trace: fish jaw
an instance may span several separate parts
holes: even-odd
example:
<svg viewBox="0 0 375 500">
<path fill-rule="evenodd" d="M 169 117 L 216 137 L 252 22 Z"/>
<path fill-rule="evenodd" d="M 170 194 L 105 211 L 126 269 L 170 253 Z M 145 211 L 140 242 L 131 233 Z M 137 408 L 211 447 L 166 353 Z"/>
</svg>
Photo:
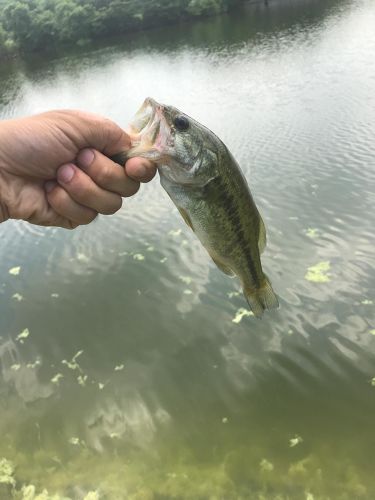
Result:
<svg viewBox="0 0 375 500">
<path fill-rule="evenodd" d="M 137 112 L 132 121 L 125 132 L 129 135 L 131 142 L 131 148 L 127 154 L 128 158 L 139 156 L 158 163 L 162 160 L 165 155 L 166 151 L 173 147 L 173 141 L 170 127 L 165 119 L 164 110 L 164 106 L 156 101 L 152 98 L 148 97 Z"/>
</svg>

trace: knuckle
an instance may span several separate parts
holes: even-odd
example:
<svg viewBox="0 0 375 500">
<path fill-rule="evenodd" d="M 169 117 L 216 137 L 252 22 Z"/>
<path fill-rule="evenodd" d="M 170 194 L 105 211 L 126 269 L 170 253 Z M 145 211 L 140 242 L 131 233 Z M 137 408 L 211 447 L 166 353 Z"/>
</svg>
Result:
<svg viewBox="0 0 375 500">
<path fill-rule="evenodd" d="M 99 185 L 103 187 L 105 187 L 108 183 L 110 179 L 110 170 L 109 166 L 103 163 L 96 166 L 95 172 L 93 172 L 93 180 Z"/>
</svg>

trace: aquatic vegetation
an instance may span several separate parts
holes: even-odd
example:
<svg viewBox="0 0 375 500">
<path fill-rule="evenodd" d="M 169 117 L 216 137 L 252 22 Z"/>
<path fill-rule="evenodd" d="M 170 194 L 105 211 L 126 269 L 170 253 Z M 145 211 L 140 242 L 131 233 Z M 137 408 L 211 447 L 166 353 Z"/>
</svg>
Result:
<svg viewBox="0 0 375 500">
<path fill-rule="evenodd" d="M 16 340 L 20 342 L 21 343 L 23 343 L 25 339 L 29 337 L 30 333 L 28 328 L 25 328 L 18 336 L 17 334 Z"/>
<path fill-rule="evenodd" d="M 274 470 L 274 466 L 271 462 L 266 459 L 262 459 L 259 465 L 262 472 L 271 472 Z"/>
<path fill-rule="evenodd" d="M 83 263 L 88 263 L 90 259 L 89 258 L 88 256 L 83 253 L 78 253 L 77 256 L 77 260 Z"/>
<path fill-rule="evenodd" d="M 51 382 L 58 385 L 60 380 L 61 379 L 65 376 L 61 373 L 57 373 L 54 377 L 51 378 Z"/>
<path fill-rule="evenodd" d="M 309 228 L 305 230 L 306 237 L 307 236 L 311 238 L 317 238 L 319 236 L 318 231 L 318 229 L 314 228 Z"/>
<path fill-rule="evenodd" d="M 179 276 L 179 280 L 188 285 L 192 282 L 192 278 L 188 276 Z"/>
<path fill-rule="evenodd" d="M 10 268 L 8 272 L 10 273 L 8 274 L 15 276 L 19 275 L 21 270 L 21 266 L 18 266 Z"/>
<path fill-rule="evenodd" d="M 65 359 L 62 360 L 61 363 L 67 366 L 69 369 L 74 370 L 78 370 L 78 371 L 82 372 L 80 365 L 76 361 L 79 356 L 81 356 L 84 351 L 83 350 L 79 350 L 72 358 L 70 362 Z"/>
<path fill-rule="evenodd" d="M 243 308 L 239 308 L 236 313 L 235 317 L 232 320 L 232 322 L 237 324 L 241 322 L 244 317 L 247 317 L 254 316 L 253 312 L 247 309 Z"/>
<path fill-rule="evenodd" d="M 15 471 L 13 463 L 5 458 L 0 458 L 0 484 L 8 484 L 14 486 L 15 484 L 14 473 Z"/>
<path fill-rule="evenodd" d="M 77 437 L 70 437 L 68 441 L 69 443 L 75 446 L 79 446 L 80 445 L 84 446 L 86 445 L 85 441 L 80 439 Z"/>
<path fill-rule="evenodd" d="M 330 275 L 328 272 L 330 269 L 330 261 L 322 261 L 315 265 L 308 268 L 307 272 L 305 275 L 306 280 L 318 283 L 330 282 Z"/>
<path fill-rule="evenodd" d="M 289 440 L 289 447 L 294 447 L 303 442 L 302 436 L 296 435 L 294 437 Z"/>
<path fill-rule="evenodd" d="M 77 378 L 78 384 L 82 386 L 83 387 L 87 386 L 86 385 L 86 383 L 88 379 L 88 375 L 79 375 Z"/>
<path fill-rule="evenodd" d="M 27 363 L 26 367 L 29 368 L 33 369 L 36 368 L 36 367 L 41 365 L 41 361 L 38 357 L 35 361 L 36 362 L 31 363 Z"/>
<path fill-rule="evenodd" d="M 368 299 L 365 299 L 361 301 L 361 304 L 364 305 L 372 305 L 373 303 L 373 301 Z"/>
</svg>

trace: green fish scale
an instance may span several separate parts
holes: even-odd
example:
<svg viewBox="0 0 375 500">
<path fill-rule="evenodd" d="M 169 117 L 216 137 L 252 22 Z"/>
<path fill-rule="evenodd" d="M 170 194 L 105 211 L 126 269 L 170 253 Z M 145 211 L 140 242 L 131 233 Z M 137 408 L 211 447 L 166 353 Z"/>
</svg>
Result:
<svg viewBox="0 0 375 500">
<path fill-rule="evenodd" d="M 229 189 L 228 183 L 225 183 L 220 175 L 207 184 L 204 189 L 204 195 L 205 199 L 210 201 L 216 208 L 215 212 L 216 217 L 225 228 L 222 232 L 227 235 L 225 246 L 225 253 L 229 255 L 233 260 L 237 261 L 245 256 L 246 267 L 250 272 L 252 283 L 256 288 L 260 288 L 262 271 L 257 269 L 252 253 L 249 239 L 245 234 L 243 221 L 241 215 L 239 204 L 234 195 Z M 253 227 L 258 225 L 254 217 L 246 212 L 247 223 L 256 222 Z M 249 216 L 253 220 L 247 220 Z"/>
</svg>

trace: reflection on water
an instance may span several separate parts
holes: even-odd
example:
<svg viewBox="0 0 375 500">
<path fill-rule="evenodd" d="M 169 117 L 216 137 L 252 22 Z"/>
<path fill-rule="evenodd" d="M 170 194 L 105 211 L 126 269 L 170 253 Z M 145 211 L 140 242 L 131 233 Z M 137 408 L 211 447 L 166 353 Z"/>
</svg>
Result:
<svg viewBox="0 0 375 500">
<path fill-rule="evenodd" d="M 375 121 L 374 4 L 369 0 L 346 2 L 279 2 L 268 9 L 259 5 L 229 16 L 138 35 L 112 46 L 48 61 L 32 60 L 7 69 L 1 77 L 0 113 L 4 119 L 58 107 L 78 107 L 105 114 L 125 125 L 146 95 L 179 107 L 218 132 L 239 160 L 266 222 L 269 242 L 263 261 L 282 306 L 259 321 L 248 315 L 239 284 L 217 270 L 156 181 L 146 186 L 117 214 L 71 232 L 33 227 L 16 221 L 0 226 L 0 498 L 34 498 L 45 489 L 66 498 L 151 499 L 351 499 L 374 498 L 373 455 L 373 418 L 375 407 L 375 282 L 374 265 Z"/>
</svg>

